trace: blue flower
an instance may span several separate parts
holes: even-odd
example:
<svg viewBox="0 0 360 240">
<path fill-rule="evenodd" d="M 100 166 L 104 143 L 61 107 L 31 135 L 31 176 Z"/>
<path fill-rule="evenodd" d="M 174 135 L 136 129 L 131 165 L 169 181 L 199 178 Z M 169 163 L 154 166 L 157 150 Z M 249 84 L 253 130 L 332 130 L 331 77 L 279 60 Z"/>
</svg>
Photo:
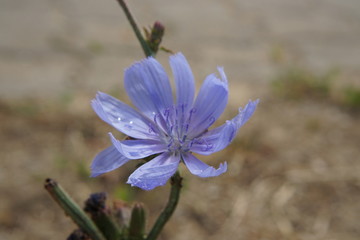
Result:
<svg viewBox="0 0 360 240">
<path fill-rule="evenodd" d="M 209 155 L 223 149 L 229 145 L 242 125 L 246 123 L 255 111 L 258 101 L 249 101 L 245 108 L 240 108 L 237 116 L 216 128 L 208 130 L 211 125 L 216 121 L 225 109 L 228 99 L 228 83 L 223 68 L 218 67 L 219 77 L 213 73 L 206 78 L 195 100 L 194 101 L 195 89 L 193 74 L 183 54 L 179 53 L 170 57 L 170 65 L 174 76 L 176 91 L 176 101 L 174 101 L 169 80 L 164 69 L 158 61 L 150 57 L 134 64 L 125 71 L 125 89 L 136 109 L 100 91 L 92 102 L 92 106 L 99 117 L 119 131 L 129 136 L 132 140 L 119 141 L 109 132 L 112 145 L 98 154 L 93 161 L 91 167 L 92 177 L 114 170 L 131 160 L 144 158 L 153 155 L 157 156 L 141 166 L 130 175 L 127 183 L 145 190 L 150 190 L 158 186 L 164 185 L 171 176 L 177 171 L 179 163 L 183 162 L 192 174 L 202 177 L 215 177 L 227 171 L 227 162 L 222 163 L 217 169 L 206 164 L 194 156 L 192 152 L 204 155 Z"/>
</svg>

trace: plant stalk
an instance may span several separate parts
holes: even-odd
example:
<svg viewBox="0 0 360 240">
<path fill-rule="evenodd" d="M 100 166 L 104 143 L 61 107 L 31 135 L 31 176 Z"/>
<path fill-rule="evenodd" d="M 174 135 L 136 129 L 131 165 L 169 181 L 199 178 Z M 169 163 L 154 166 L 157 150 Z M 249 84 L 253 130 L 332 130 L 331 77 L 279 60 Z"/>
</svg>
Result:
<svg viewBox="0 0 360 240">
<path fill-rule="evenodd" d="M 182 187 L 182 178 L 179 173 L 177 171 L 171 179 L 171 189 L 169 198 L 168 202 L 166 206 L 156 221 L 150 232 L 147 237 L 146 240 L 156 240 L 158 236 L 162 230 L 167 221 L 169 220 L 176 208 L 177 204 L 179 200 L 181 187 Z"/>
<path fill-rule="evenodd" d="M 96 226 L 80 207 L 70 197 L 61 187 L 57 182 L 49 178 L 45 182 L 44 186 L 51 196 L 65 212 L 79 227 L 81 229 L 89 235 L 92 240 L 106 240 L 102 234 Z"/>
<path fill-rule="evenodd" d="M 132 15 L 124 0 L 117 0 L 117 1 L 123 10 L 134 32 L 144 52 L 147 57 L 156 55 L 151 51 L 151 50 L 149 46 L 145 40 L 138 27 L 133 16 Z"/>
</svg>

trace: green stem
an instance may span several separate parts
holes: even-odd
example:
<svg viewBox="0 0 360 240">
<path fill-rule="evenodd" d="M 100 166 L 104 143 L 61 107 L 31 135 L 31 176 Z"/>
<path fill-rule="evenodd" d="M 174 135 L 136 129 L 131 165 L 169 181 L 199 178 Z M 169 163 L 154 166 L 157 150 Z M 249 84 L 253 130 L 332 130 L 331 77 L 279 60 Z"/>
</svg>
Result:
<svg viewBox="0 0 360 240">
<path fill-rule="evenodd" d="M 91 220 L 85 213 L 69 196 L 54 180 L 50 179 L 46 179 L 45 184 L 45 188 L 51 196 L 59 205 L 65 212 L 79 227 L 81 229 L 89 235 L 91 239 L 96 240 L 106 240 L 102 234 Z"/>
<path fill-rule="evenodd" d="M 117 0 L 124 12 L 140 44 L 143 49 L 144 52 L 147 57 L 152 56 L 154 56 L 154 54 L 151 50 L 147 43 L 143 37 L 134 19 L 124 0 Z"/>
<path fill-rule="evenodd" d="M 151 230 L 146 239 L 147 240 L 156 240 L 158 236 L 162 230 L 167 221 L 169 220 L 175 210 L 176 207 L 179 200 L 181 187 L 182 187 L 182 178 L 179 173 L 177 171 L 171 179 L 171 190 L 168 202 L 165 208 L 160 215 Z"/>
<path fill-rule="evenodd" d="M 175 210 L 179 200 L 181 187 L 182 187 L 182 178 L 177 171 L 171 178 L 171 190 L 168 202 L 165 208 L 160 215 L 156 221 L 150 232 L 146 238 L 146 240 L 156 240 L 166 223 L 170 218 Z M 152 51 L 147 41 L 143 37 L 139 29 L 124 0 L 117 0 L 124 12 L 133 29 L 133 30 L 141 45 L 145 54 L 147 57 L 151 56 L 155 57 L 156 51 Z M 159 40 L 158 44 L 159 44 L 163 35 L 163 28 L 160 37 L 159 35 Z"/>
</svg>

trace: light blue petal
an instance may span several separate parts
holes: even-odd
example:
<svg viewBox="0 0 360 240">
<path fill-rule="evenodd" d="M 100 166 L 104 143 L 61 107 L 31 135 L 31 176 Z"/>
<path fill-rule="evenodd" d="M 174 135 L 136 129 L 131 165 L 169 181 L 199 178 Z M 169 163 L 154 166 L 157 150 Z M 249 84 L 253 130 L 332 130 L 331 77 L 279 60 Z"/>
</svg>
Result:
<svg viewBox="0 0 360 240">
<path fill-rule="evenodd" d="M 238 129 L 242 126 L 248 121 L 255 111 L 258 103 L 259 103 L 259 99 L 258 99 L 254 101 L 252 101 L 250 100 L 243 110 L 242 108 L 239 108 L 239 113 L 234 119 L 230 120 L 235 123 Z"/>
<path fill-rule="evenodd" d="M 126 104 L 107 94 L 99 92 L 96 97 L 91 103 L 94 110 L 102 120 L 103 120 L 125 134 L 134 138 L 149 139 L 158 139 L 159 131 L 156 127 L 154 123 L 144 116 Z"/>
<path fill-rule="evenodd" d="M 159 141 L 153 140 L 128 140 L 120 141 L 115 138 L 110 132 L 109 135 L 113 144 L 120 153 L 126 157 L 130 159 L 139 159 L 165 151 L 166 149 L 167 151 L 167 146 L 163 143 Z"/>
<path fill-rule="evenodd" d="M 165 110 L 173 106 L 173 100 L 171 88 L 169 80 L 164 69 L 159 62 L 152 57 L 143 60 L 132 65 L 132 66 L 125 70 L 125 87 L 126 91 L 134 105 L 148 117 L 153 120 L 156 114 L 160 114 L 163 115 Z"/>
<path fill-rule="evenodd" d="M 167 152 L 158 156 L 140 167 L 129 176 L 127 183 L 145 190 L 151 190 L 156 187 L 164 185 L 170 177 L 174 175 L 178 167 L 180 161 L 180 157 Z"/>
<path fill-rule="evenodd" d="M 239 130 L 241 126 L 243 126 L 250 118 L 254 112 L 259 101 L 258 99 L 254 101 L 249 101 L 247 105 L 246 105 L 244 109 L 240 108 L 239 110 L 239 114 L 232 119 L 221 126 L 217 128 L 211 130 L 207 132 L 200 137 L 196 139 L 194 139 L 190 149 L 190 151 L 204 155 L 209 155 L 213 153 L 221 150 L 228 146 L 234 138 Z"/>
<path fill-rule="evenodd" d="M 192 144 L 190 148 L 190 151 L 204 155 L 209 155 L 213 153 L 221 150 L 228 146 L 236 134 L 236 129 L 237 131 L 236 125 L 231 122 L 232 121 L 228 121 L 223 125 L 206 133 L 200 137 L 193 140 Z"/>
<path fill-rule="evenodd" d="M 114 146 L 110 146 L 98 154 L 93 161 L 91 165 L 91 177 L 95 177 L 102 174 L 113 170 L 120 167 L 121 166 L 130 160 L 121 154 L 119 152 Z"/>
<path fill-rule="evenodd" d="M 193 108 L 191 112 L 191 118 L 189 132 L 188 134 L 190 138 L 196 137 L 203 132 L 209 127 L 217 120 L 224 110 L 226 106 L 228 99 L 228 89 L 227 80 L 224 72 L 222 68 L 219 68 L 221 79 L 217 78 L 215 74 L 209 75 L 205 80 L 201 88 L 196 100 Z"/>
<path fill-rule="evenodd" d="M 217 169 L 206 164 L 191 154 L 187 153 L 182 156 L 182 158 L 185 164 L 191 173 L 200 177 L 213 177 L 218 176 L 223 173 L 227 171 L 227 163 L 225 162 L 220 164 L 219 168 Z"/>
<path fill-rule="evenodd" d="M 182 53 L 177 53 L 177 54 L 170 56 L 170 64 L 174 77 L 176 89 L 176 94 L 177 98 L 176 102 L 177 106 L 183 106 L 186 112 L 191 108 L 193 103 L 195 91 L 195 87 L 193 74 L 189 65 L 186 59 Z"/>
</svg>

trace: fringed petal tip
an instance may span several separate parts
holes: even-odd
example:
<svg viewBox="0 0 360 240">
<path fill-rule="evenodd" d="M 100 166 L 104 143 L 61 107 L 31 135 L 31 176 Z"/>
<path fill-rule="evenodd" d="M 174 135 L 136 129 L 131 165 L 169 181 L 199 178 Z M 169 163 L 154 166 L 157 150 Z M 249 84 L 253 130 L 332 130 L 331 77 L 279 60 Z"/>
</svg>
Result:
<svg viewBox="0 0 360 240">
<path fill-rule="evenodd" d="M 218 119 L 225 109 L 228 99 L 228 89 L 227 82 L 224 82 L 213 73 L 213 74 L 208 75 L 201 87 L 197 97 L 194 104 L 193 109 L 196 110 L 196 115 L 191 119 L 191 123 L 189 127 L 188 136 L 189 138 L 193 138 L 198 136 L 211 126 L 214 122 Z"/>
<path fill-rule="evenodd" d="M 179 58 L 186 59 L 184 55 L 180 52 L 177 52 L 177 53 L 170 55 L 169 59 L 172 60 L 170 59 Z"/>
<path fill-rule="evenodd" d="M 96 102 L 101 103 L 102 98 L 106 97 L 109 95 L 105 93 L 100 91 L 97 91 L 95 96 L 96 97 L 92 99 L 91 102 L 91 103 Z"/>
<path fill-rule="evenodd" d="M 258 99 L 254 101 L 250 100 L 244 108 L 239 108 L 239 114 L 232 120 L 235 124 L 236 123 L 238 129 L 248 121 L 255 111 L 260 100 Z"/>
<path fill-rule="evenodd" d="M 146 64 L 148 64 L 149 61 L 157 61 L 153 56 L 149 56 L 147 57 L 142 59 L 138 61 L 135 61 L 131 66 L 124 69 L 124 73 L 125 72 L 130 69 L 134 67 L 137 67 Z M 178 53 L 172 54 L 169 58 L 169 59 L 180 58 L 184 59 L 186 60 L 185 56 L 180 52 L 176 52 Z"/>
<path fill-rule="evenodd" d="M 142 59 L 138 61 L 136 61 L 130 66 L 124 69 L 124 71 L 125 73 L 134 68 L 140 68 L 138 67 L 142 68 L 145 65 L 149 64 L 149 62 L 154 61 L 158 62 L 153 56 L 149 56 L 147 57 Z"/>
<path fill-rule="evenodd" d="M 208 177 L 213 177 L 218 176 L 227 171 L 227 163 L 225 162 L 220 164 L 218 168 L 216 169 L 213 167 L 206 164 L 191 154 L 187 154 L 182 156 L 185 164 L 191 173 L 195 175 L 203 178 Z"/>
<path fill-rule="evenodd" d="M 101 108 L 101 106 L 97 98 L 97 97 L 93 99 L 90 101 L 91 106 L 94 110 L 95 112 L 98 111 L 99 108 Z"/>
<path fill-rule="evenodd" d="M 242 110 L 249 109 L 250 111 L 250 108 L 252 112 L 254 112 L 257 106 L 260 101 L 260 99 L 257 99 L 253 101 L 250 99 L 245 107 L 246 108 L 241 108 L 240 106 L 239 111 L 239 112 L 244 111 Z"/>
<path fill-rule="evenodd" d="M 227 78 L 224 71 L 222 67 L 219 67 L 218 70 L 220 72 L 216 73 L 213 73 L 207 76 L 208 77 L 204 80 L 207 81 L 208 79 L 212 79 L 211 80 L 214 85 L 220 86 L 226 90 L 227 92 L 228 90 L 228 83 Z"/>
<path fill-rule="evenodd" d="M 96 98 L 101 97 L 103 95 L 107 95 L 107 94 L 100 91 L 97 91 L 96 96 Z"/>
<path fill-rule="evenodd" d="M 217 169 L 211 166 L 210 166 L 204 170 L 202 170 L 200 174 L 194 174 L 196 175 L 203 178 L 208 177 L 215 177 L 220 175 L 226 172 L 227 170 L 227 162 L 223 162 L 225 163 L 220 163 L 219 167 Z"/>
<path fill-rule="evenodd" d="M 222 82 L 227 83 L 228 83 L 228 81 L 226 75 L 224 71 L 224 67 L 220 66 L 218 66 L 217 69 L 220 75 L 220 78 Z"/>
</svg>

